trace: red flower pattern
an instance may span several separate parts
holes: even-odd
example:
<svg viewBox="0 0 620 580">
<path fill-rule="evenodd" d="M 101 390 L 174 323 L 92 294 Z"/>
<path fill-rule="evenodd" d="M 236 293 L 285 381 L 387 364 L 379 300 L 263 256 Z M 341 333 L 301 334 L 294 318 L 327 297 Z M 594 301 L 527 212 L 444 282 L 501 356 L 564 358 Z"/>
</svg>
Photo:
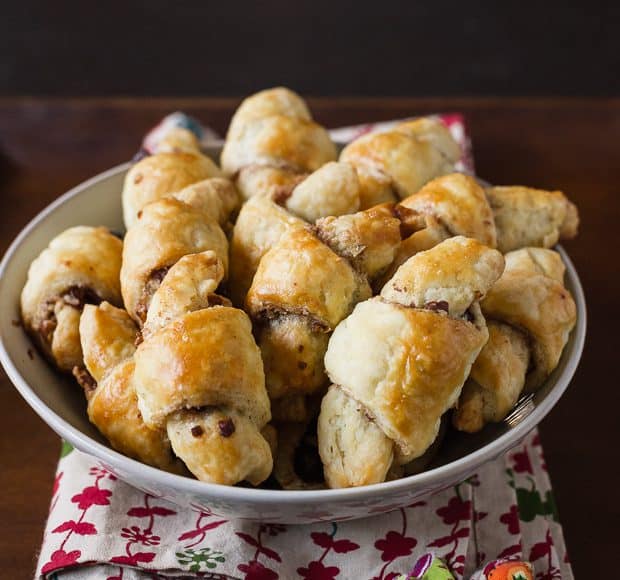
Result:
<svg viewBox="0 0 620 580">
<path fill-rule="evenodd" d="M 74 495 L 71 499 L 72 503 L 76 503 L 81 512 L 77 520 L 70 519 L 65 521 L 52 530 L 52 533 L 66 533 L 58 549 L 52 553 L 48 562 L 42 565 L 41 574 L 76 564 L 81 555 L 81 550 L 66 551 L 65 548 L 73 534 L 82 536 L 97 535 L 97 530 L 94 524 L 84 521 L 87 512 L 93 505 L 109 505 L 109 498 L 113 493 L 109 490 L 99 488 L 99 482 L 104 476 L 96 473 L 94 484 L 86 487 L 78 494 Z M 55 481 L 55 492 L 59 489 L 62 471 Z M 52 509 L 59 497 L 59 493 L 54 499 L 52 505 Z"/>
<path fill-rule="evenodd" d="M 146 546 L 152 546 L 159 545 L 161 539 L 159 536 L 155 535 L 149 530 L 143 530 L 137 526 L 132 526 L 129 528 L 122 528 L 120 536 L 129 539 L 135 543 L 139 543 Z"/>
<path fill-rule="evenodd" d="M 514 471 L 517 473 L 524 473 L 533 474 L 533 470 L 530 458 L 528 453 L 526 449 L 522 450 L 514 453 L 511 457 L 513 463 Z"/>
<path fill-rule="evenodd" d="M 464 501 L 457 495 L 450 499 L 447 506 L 437 509 L 436 512 L 442 519 L 445 524 L 452 525 L 462 521 L 469 521 L 471 517 L 471 501 Z"/>
<path fill-rule="evenodd" d="M 72 502 L 77 504 L 79 509 L 85 510 L 94 505 L 104 506 L 110 504 L 109 499 L 112 493 L 109 489 L 103 489 L 96 485 L 93 486 L 89 486 L 84 488 L 81 493 L 74 495 L 71 500 Z"/>
<path fill-rule="evenodd" d="M 385 537 L 385 538 L 375 541 L 375 547 L 382 552 L 381 559 L 385 562 L 391 561 L 399 557 L 407 556 L 411 555 L 413 549 L 417 544 L 417 540 L 411 537 L 407 537 L 400 533 L 395 531 L 389 531 Z"/>
<path fill-rule="evenodd" d="M 506 524 L 509 533 L 513 535 L 519 534 L 520 530 L 519 518 L 519 514 L 517 506 L 513 504 L 508 511 L 500 516 L 500 522 Z"/>
<path fill-rule="evenodd" d="M 298 568 L 297 571 L 300 576 L 306 580 L 333 580 L 338 576 L 340 569 L 334 566 L 326 566 L 320 561 L 313 561 L 309 563 L 307 568 L 303 567 Z"/>
<path fill-rule="evenodd" d="M 245 580 L 276 580 L 280 577 L 274 571 L 266 567 L 261 563 L 256 560 L 252 560 L 245 564 L 241 564 L 236 567 L 245 574 Z"/>
<path fill-rule="evenodd" d="M 331 523 L 332 528 L 331 533 L 321 532 L 312 532 L 310 536 L 314 544 L 324 549 L 318 560 L 314 560 L 308 563 L 306 567 L 301 567 L 297 568 L 297 572 L 302 578 L 314 580 L 332 580 L 339 575 L 340 569 L 336 566 L 326 566 L 323 562 L 331 551 L 340 554 L 344 554 L 360 549 L 359 545 L 347 539 L 335 539 L 338 528 L 336 522 Z"/>
<path fill-rule="evenodd" d="M 246 573 L 245 580 L 271 580 L 274 578 L 278 578 L 278 574 L 258 561 L 259 557 L 263 555 L 268 558 L 277 562 L 282 562 L 279 554 L 273 550 L 263 545 L 262 540 L 263 533 L 269 533 L 269 528 L 264 523 L 258 527 L 258 533 L 256 538 L 248 534 L 241 532 L 236 532 L 236 535 L 249 545 L 255 547 L 254 557 L 246 564 L 240 564 L 238 567 L 239 570 Z"/>
<path fill-rule="evenodd" d="M 61 548 L 52 553 L 50 561 L 43 566 L 41 570 L 42 574 L 70 566 L 75 564 L 81 555 L 81 550 L 74 550 L 67 553 Z"/>
</svg>

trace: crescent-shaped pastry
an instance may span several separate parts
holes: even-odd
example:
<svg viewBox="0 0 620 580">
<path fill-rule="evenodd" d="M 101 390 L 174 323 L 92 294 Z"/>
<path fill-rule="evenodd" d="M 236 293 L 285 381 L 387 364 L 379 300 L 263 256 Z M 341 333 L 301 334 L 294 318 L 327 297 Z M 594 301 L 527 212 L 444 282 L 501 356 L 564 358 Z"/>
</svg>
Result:
<svg viewBox="0 0 620 580">
<path fill-rule="evenodd" d="M 257 338 L 264 359 L 267 389 L 272 400 L 287 399 L 273 407 L 278 409 L 278 418 L 292 421 L 298 418 L 299 395 L 307 395 L 318 392 L 326 383 L 323 362 L 330 332 L 351 312 L 355 304 L 370 297 L 372 292 L 368 281 L 390 264 L 400 240 L 400 221 L 387 205 L 350 215 L 319 220 L 313 232 L 306 228 L 290 230 L 266 253 L 261 261 L 246 299 L 246 308 L 255 323 Z"/>
<path fill-rule="evenodd" d="M 136 351 L 134 380 L 139 400 L 139 408 L 146 424 L 152 429 L 165 429 L 175 453 L 199 480 L 231 485 L 244 480 L 256 485 L 268 477 L 273 465 L 270 447 L 261 432 L 271 417 L 260 352 L 252 336 L 250 320 L 243 311 L 226 306 L 215 305 L 182 314 L 162 327 L 148 333 Z M 194 271 L 191 262 L 191 255 L 171 268 L 169 275 L 176 277 L 175 268 L 180 267 L 187 273 Z M 209 303 L 207 296 L 194 300 L 195 305 Z M 157 292 L 164 291 L 163 284 Z"/>
<path fill-rule="evenodd" d="M 247 310 L 258 325 L 258 343 L 261 348 L 265 365 L 267 390 L 273 400 L 292 394 L 311 394 L 324 384 L 323 356 L 327 347 L 328 333 L 349 313 L 356 302 L 369 296 L 370 289 L 365 279 L 356 272 L 346 260 L 340 257 L 306 229 L 289 232 L 267 253 L 261 262 L 246 301 Z"/>
<path fill-rule="evenodd" d="M 486 191 L 492 209 L 497 230 L 497 248 L 503 253 L 525 247 L 538 247 L 549 248 L 553 246 L 561 239 L 571 239 L 577 235 L 579 220 L 578 211 L 575 205 L 569 201 L 561 191 L 548 191 L 520 186 L 489 187 Z"/>
<path fill-rule="evenodd" d="M 123 251 L 123 261 L 120 274 L 123 299 L 128 312 L 139 325 L 144 324 L 152 297 L 166 275 L 170 267 L 183 256 L 210 250 L 214 251 L 222 263 L 225 273 L 228 267 L 228 241 L 218 222 L 201 209 L 177 199 L 168 197 L 149 204 L 144 207 L 137 222 L 126 234 Z"/>
<path fill-rule="evenodd" d="M 268 476 L 272 468 L 271 450 L 261 431 L 271 417 L 260 352 L 251 333 L 251 325 L 246 313 L 228 306 L 229 301 L 215 293 L 226 273 L 228 261 L 227 240 L 218 223 L 198 204 L 190 205 L 172 196 L 146 205 L 137 224 L 127 233 L 121 278 L 125 302 L 131 315 L 142 327 L 141 342 L 134 356 L 135 366 L 132 382 L 136 389 L 139 409 L 146 425 L 151 429 L 165 432 L 174 452 L 197 478 L 206 481 L 231 485 L 244 480 L 257 485 Z"/>
<path fill-rule="evenodd" d="M 230 293 L 233 303 L 238 306 L 242 306 L 262 257 L 280 238 L 287 230 L 301 230 L 308 226 L 305 221 L 292 215 L 268 197 L 262 196 L 253 196 L 242 207 L 234 227 L 230 248 Z"/>
<path fill-rule="evenodd" d="M 79 318 L 85 303 L 97 304 L 105 300 L 117 305 L 121 304 L 119 273 L 121 265 L 122 242 L 105 228 L 78 226 L 69 229 L 56 236 L 32 263 L 29 269 L 27 281 L 21 295 L 21 313 L 24 326 L 45 355 L 62 371 L 71 372 L 74 366 L 82 366 L 82 354 L 79 335 Z"/>
<path fill-rule="evenodd" d="M 336 159 L 336 149 L 325 129 L 314 122 L 303 99 L 289 89 L 279 87 L 262 91 L 244 100 L 232 118 L 221 157 L 222 168 L 227 175 L 236 177 L 247 168 L 255 167 L 274 168 L 283 168 L 293 173 L 304 173 L 314 171 L 326 163 Z M 244 198 L 252 197 L 253 192 L 242 187 L 241 192 Z"/>
<path fill-rule="evenodd" d="M 562 239 L 570 239 L 576 235 L 579 221 L 577 209 L 561 192 L 545 191 L 518 186 L 492 187 L 484 190 L 474 177 L 458 173 L 453 173 L 433 179 L 418 192 L 401 201 L 396 210 L 408 209 L 414 211 L 426 220 L 425 226 L 416 228 L 412 236 L 401 243 L 395 261 L 385 274 L 382 281 L 386 281 L 404 261 L 419 251 L 429 248 L 450 236 L 461 235 L 474 238 L 491 247 L 497 247 L 502 253 L 524 247 L 550 247 Z"/>
<path fill-rule="evenodd" d="M 213 161 L 201 153 L 199 142 L 192 132 L 183 128 L 175 128 L 160 142 L 154 154 L 143 158 L 131 167 L 125 178 L 122 195 L 123 215 L 126 228 L 130 229 L 136 222 L 140 210 L 149 203 L 178 191 L 194 183 L 215 177 L 223 177 L 222 172 Z"/>
<path fill-rule="evenodd" d="M 405 464 L 422 455 L 436 438 L 443 413 L 455 404 L 473 363 L 488 338 L 486 325 L 477 302 L 501 275 L 505 263 L 500 253 L 473 240 L 457 236 L 415 256 L 403 264 L 377 297 L 358 304 L 351 315 L 338 325 L 331 338 L 325 358 L 326 370 L 333 384 L 323 400 L 318 423 L 319 449 L 329 487 L 348 487 L 383 482 L 392 464 Z"/>
<path fill-rule="evenodd" d="M 125 455 L 168 471 L 182 472 L 182 465 L 174 455 L 164 429 L 147 428 L 138 409 L 138 401 L 133 380 L 135 343 L 138 332 L 138 328 L 126 311 L 104 302 L 98 306 L 86 305 L 80 320 L 80 335 L 85 367 L 76 367 L 74 374 L 84 390 L 87 398 L 89 419 L 110 442 L 113 447 Z"/>
<path fill-rule="evenodd" d="M 340 160 L 351 163 L 357 171 L 361 186 L 361 209 L 367 208 L 381 203 L 397 201 L 416 192 L 427 182 L 437 176 L 451 172 L 460 157 L 460 149 L 441 120 L 429 117 L 402 123 L 387 131 L 367 134 L 357 139 L 345 147 L 341 153 Z"/>
<path fill-rule="evenodd" d="M 212 178 L 197 182 L 175 193 L 170 196 L 204 212 L 217 222 L 223 227 L 230 227 L 231 215 L 235 214 L 239 207 L 240 203 L 240 199 L 237 191 L 232 182 L 224 178 Z"/>
<path fill-rule="evenodd" d="M 356 172 L 349 164 L 329 162 L 307 177 L 298 177 L 287 185 L 269 185 L 263 192 L 252 197 L 243 205 L 234 228 L 231 245 L 231 272 L 230 279 L 231 293 L 235 304 L 242 305 L 261 258 L 282 235 L 290 229 L 304 229 L 307 224 L 325 216 L 347 214 L 358 211 L 359 205 L 359 183 Z M 279 184 L 279 174 L 272 172 Z"/>
<path fill-rule="evenodd" d="M 464 388 L 452 422 L 458 429 L 470 432 L 479 431 L 486 423 L 502 421 L 514 406 L 524 388 L 530 391 L 537 389 L 556 367 L 576 320 L 576 306 L 563 281 L 565 267 L 559 254 L 552 250 L 540 248 L 525 248 L 505 254 L 506 268 L 502 276 L 489 292 L 481 304 L 483 313 L 489 321 L 489 339 L 472 368 L 471 376 Z"/>
<path fill-rule="evenodd" d="M 435 217 L 444 227 L 451 236 L 461 235 L 467 237 L 476 239 L 488 247 L 495 248 L 497 244 L 497 235 L 491 207 L 486 197 L 484 190 L 473 177 L 460 173 L 452 173 L 436 178 L 429 182 L 416 193 L 401 201 L 399 205 L 422 214 Z"/>
</svg>

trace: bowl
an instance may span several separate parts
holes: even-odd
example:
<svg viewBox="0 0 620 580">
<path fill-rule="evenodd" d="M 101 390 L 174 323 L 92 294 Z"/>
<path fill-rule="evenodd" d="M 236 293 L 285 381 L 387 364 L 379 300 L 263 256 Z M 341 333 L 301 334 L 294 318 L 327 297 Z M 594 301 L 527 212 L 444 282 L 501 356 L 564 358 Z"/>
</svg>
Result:
<svg viewBox="0 0 620 580">
<path fill-rule="evenodd" d="M 558 366 L 540 390 L 523 402 L 506 422 L 486 426 L 481 432 L 471 435 L 453 433 L 446 437 L 427 471 L 397 480 L 358 488 L 304 491 L 285 491 L 222 486 L 168 473 L 133 460 L 113 450 L 88 420 L 83 392 L 70 377 L 61 376 L 38 353 L 22 328 L 13 323 L 19 319 L 19 299 L 31 261 L 46 247 L 52 238 L 67 228 L 76 225 L 104 225 L 114 231 L 124 231 L 121 207 L 121 189 L 129 164 L 122 164 L 79 185 L 53 202 L 28 224 L 9 248 L 0 265 L 0 360 L 9 378 L 34 411 L 58 434 L 81 452 L 91 456 L 122 480 L 146 492 L 181 506 L 208 511 L 223 517 L 293 524 L 361 518 L 406 506 L 419 497 L 455 485 L 474 473 L 482 464 L 495 458 L 520 442 L 543 418 L 559 400 L 574 374 L 583 349 L 586 324 L 586 311 L 582 288 L 574 266 L 564 251 L 558 247 L 567 267 L 566 283 L 577 304 L 577 322 Z M 218 150 L 208 152 L 217 158 Z"/>
</svg>

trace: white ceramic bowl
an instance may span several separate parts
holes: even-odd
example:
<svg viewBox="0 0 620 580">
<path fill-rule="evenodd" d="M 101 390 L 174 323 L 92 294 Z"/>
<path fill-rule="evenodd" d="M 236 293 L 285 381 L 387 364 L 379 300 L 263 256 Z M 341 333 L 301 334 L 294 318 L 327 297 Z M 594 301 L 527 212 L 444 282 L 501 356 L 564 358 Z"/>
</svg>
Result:
<svg viewBox="0 0 620 580">
<path fill-rule="evenodd" d="M 215 485 L 167 473 L 128 458 L 113 450 L 87 419 L 84 395 L 71 378 L 60 376 L 37 352 L 23 330 L 11 323 L 19 318 L 19 297 L 31 262 L 55 235 L 74 225 L 103 225 L 122 232 L 121 193 L 123 178 L 130 164 L 123 164 L 86 181 L 56 200 L 27 225 L 8 250 L 0 266 L 0 359 L 9 377 L 26 401 L 53 430 L 79 450 L 93 457 L 123 480 L 147 492 L 180 505 L 211 511 L 221 516 L 287 523 L 302 523 L 359 518 L 392 510 L 410 504 L 415 498 L 455 484 L 468 477 L 480 466 L 518 443 L 553 407 L 569 384 L 582 353 L 586 324 L 586 313 L 583 292 L 576 272 L 568 256 L 560 249 L 567 267 L 567 285 L 575 299 L 578 311 L 577 323 L 558 367 L 546 383 L 512 421 L 489 426 L 476 435 L 452 434 L 443 442 L 429 470 L 403 479 L 359 488 L 311 491 L 279 491 Z"/>
</svg>

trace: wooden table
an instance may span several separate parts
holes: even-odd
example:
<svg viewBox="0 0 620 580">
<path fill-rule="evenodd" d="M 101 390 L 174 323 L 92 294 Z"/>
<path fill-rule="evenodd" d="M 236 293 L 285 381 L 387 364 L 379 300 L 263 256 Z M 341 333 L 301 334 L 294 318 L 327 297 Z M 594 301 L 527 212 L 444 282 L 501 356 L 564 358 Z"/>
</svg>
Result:
<svg viewBox="0 0 620 580">
<path fill-rule="evenodd" d="M 564 190 L 579 206 L 582 222 L 580 237 L 565 245 L 580 272 L 588 300 L 589 328 L 584 357 L 568 392 L 542 425 L 543 441 L 576 577 L 603 578 L 602 560 L 605 555 L 615 562 L 620 511 L 616 480 L 620 430 L 617 415 L 620 401 L 619 344 L 615 329 L 620 323 L 617 301 L 620 291 L 618 232 L 620 228 L 620 100 L 504 99 L 312 99 L 310 103 L 318 121 L 329 127 L 441 111 L 462 111 L 466 116 L 472 136 L 478 174 L 497 184 L 521 183 Z M 26 222 L 61 193 L 81 181 L 109 167 L 132 158 L 144 132 L 168 112 L 181 109 L 196 116 L 223 134 L 237 99 L 211 99 L 139 100 L 135 99 L 73 100 L 17 99 L 0 99 L 0 251 L 4 251 Z M 49 503 L 54 470 L 60 446 L 58 438 L 23 401 L 2 372 L 0 391 L 0 547 L 0 576 L 8 578 L 31 578 Z"/>
</svg>

